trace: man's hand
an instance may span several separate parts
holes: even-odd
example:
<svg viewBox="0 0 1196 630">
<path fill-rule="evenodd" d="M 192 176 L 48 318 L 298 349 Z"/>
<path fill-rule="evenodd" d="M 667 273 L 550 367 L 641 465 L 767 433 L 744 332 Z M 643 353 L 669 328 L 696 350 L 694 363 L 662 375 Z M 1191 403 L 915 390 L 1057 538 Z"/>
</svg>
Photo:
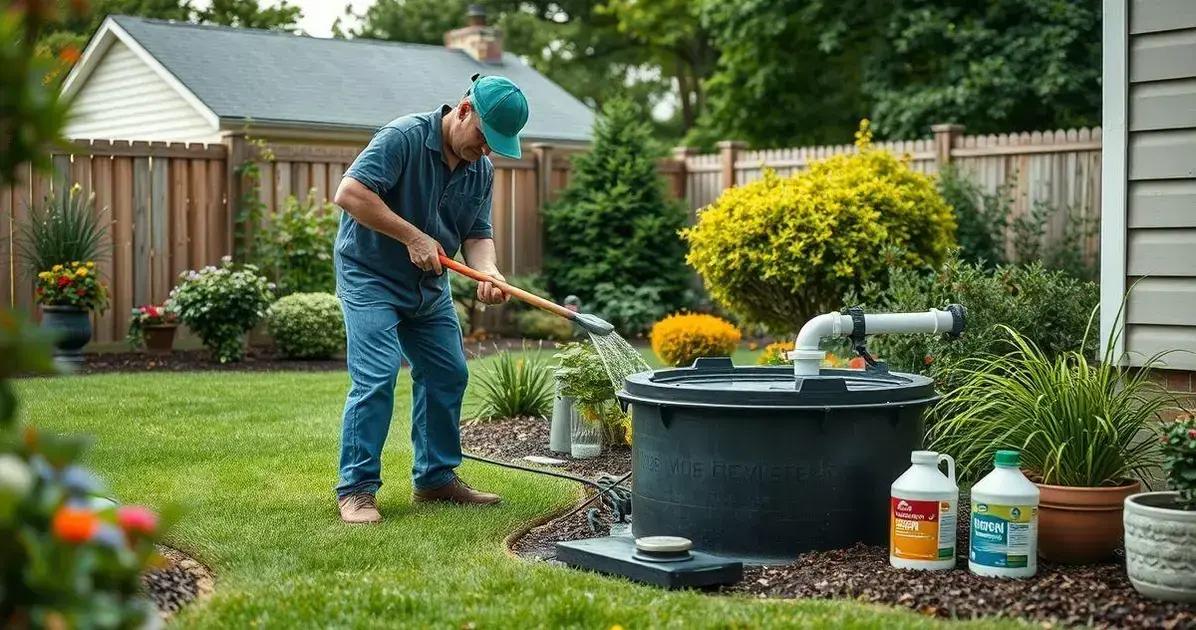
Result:
<svg viewBox="0 0 1196 630">
<path fill-rule="evenodd" d="M 484 304 L 500 304 L 506 302 L 510 297 L 496 285 L 490 282 L 479 282 L 477 286 L 477 299 Z M 506 280 L 504 276 L 495 270 L 491 270 L 488 275 L 498 280 L 505 282 Z"/>
<path fill-rule="evenodd" d="M 439 257 L 445 253 L 439 243 L 427 234 L 421 232 L 405 243 L 409 252 L 411 262 L 420 269 L 426 271 L 433 270 L 437 276 L 443 272 Z"/>
</svg>

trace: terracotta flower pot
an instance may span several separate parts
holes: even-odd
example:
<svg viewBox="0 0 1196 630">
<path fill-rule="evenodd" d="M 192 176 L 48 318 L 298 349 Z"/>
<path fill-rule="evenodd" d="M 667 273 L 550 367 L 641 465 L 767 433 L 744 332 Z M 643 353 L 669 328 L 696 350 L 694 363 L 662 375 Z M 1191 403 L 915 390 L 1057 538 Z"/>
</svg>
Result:
<svg viewBox="0 0 1196 630">
<path fill-rule="evenodd" d="M 1040 493 L 1038 537 L 1038 550 L 1041 557 L 1052 562 L 1068 564 L 1088 564 L 1108 559 L 1123 540 L 1123 508 L 1126 497 L 1139 491 L 1141 484 L 1138 480 L 1114 487 L 1073 487 L 1039 484 Z"/>
<path fill-rule="evenodd" d="M 156 354 L 165 354 L 171 352 L 173 348 L 173 343 L 177 327 L 175 324 L 165 324 L 163 325 L 148 325 L 143 327 L 143 331 L 145 346 L 148 352 Z"/>
</svg>

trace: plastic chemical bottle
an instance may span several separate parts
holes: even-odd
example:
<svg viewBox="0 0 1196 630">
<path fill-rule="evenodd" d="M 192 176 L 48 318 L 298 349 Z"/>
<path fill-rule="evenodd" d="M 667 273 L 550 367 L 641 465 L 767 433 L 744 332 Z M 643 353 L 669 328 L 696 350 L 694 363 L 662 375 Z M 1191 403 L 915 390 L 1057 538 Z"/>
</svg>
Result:
<svg viewBox="0 0 1196 630">
<path fill-rule="evenodd" d="M 944 570 L 954 568 L 956 563 L 956 524 L 958 505 L 958 487 L 955 480 L 955 462 L 949 455 L 928 451 L 912 451 L 911 466 L 891 485 L 890 518 L 890 562 L 893 567 L 899 568 Z M 941 460 L 948 463 L 948 474 L 944 475 L 938 467 Z"/>
<path fill-rule="evenodd" d="M 969 552 L 969 568 L 974 574 L 982 576 L 1025 578 L 1036 574 L 1037 532 L 1039 489 L 1023 475 L 1019 468 L 1019 451 L 1001 450 L 994 454 L 995 469 L 972 488 Z"/>
</svg>

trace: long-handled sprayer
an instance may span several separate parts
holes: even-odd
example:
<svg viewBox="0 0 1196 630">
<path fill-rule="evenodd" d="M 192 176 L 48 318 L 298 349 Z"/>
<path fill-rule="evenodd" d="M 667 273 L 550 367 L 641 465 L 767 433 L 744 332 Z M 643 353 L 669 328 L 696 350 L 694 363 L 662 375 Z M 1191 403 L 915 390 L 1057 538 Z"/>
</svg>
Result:
<svg viewBox="0 0 1196 630">
<path fill-rule="evenodd" d="M 612 325 L 604 320 L 591 314 L 576 312 L 555 303 L 485 274 L 441 254 L 439 258 L 443 266 L 478 282 L 490 282 L 508 294 L 545 311 L 569 319 L 588 332 L 600 336 L 606 336 L 615 330 Z"/>
</svg>

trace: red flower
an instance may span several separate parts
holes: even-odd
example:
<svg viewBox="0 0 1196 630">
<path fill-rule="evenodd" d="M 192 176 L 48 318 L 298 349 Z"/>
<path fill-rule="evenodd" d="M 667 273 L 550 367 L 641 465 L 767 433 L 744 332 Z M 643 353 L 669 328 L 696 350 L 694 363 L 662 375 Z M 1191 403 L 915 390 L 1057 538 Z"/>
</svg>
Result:
<svg viewBox="0 0 1196 630">
<path fill-rule="evenodd" d="M 60 276 L 57 281 L 57 286 L 60 288 L 67 286 L 71 283 L 71 279 L 66 276 Z"/>
<path fill-rule="evenodd" d="M 80 296 L 81 297 L 86 295 L 87 291 L 85 288 L 78 288 L 80 289 L 76 289 L 76 295 Z"/>
<path fill-rule="evenodd" d="M 156 318 L 160 316 L 158 309 L 154 306 L 148 306 L 148 315 L 152 318 Z"/>
<path fill-rule="evenodd" d="M 933 357 L 928 354 L 922 359 L 922 363 L 929 365 L 934 362 L 934 357 Z"/>
<path fill-rule="evenodd" d="M 141 506 L 126 506 L 118 509 L 117 520 L 121 528 L 129 534 L 151 535 L 157 530 L 158 518 L 151 510 Z"/>
<path fill-rule="evenodd" d="M 52 530 L 55 535 L 62 540 L 69 543 L 77 544 L 86 542 L 92 538 L 98 530 L 100 524 L 98 518 L 91 511 L 67 507 L 62 507 L 54 515 L 52 521 Z"/>
<path fill-rule="evenodd" d="M 1196 439 L 1196 428 L 1193 428 L 1188 430 L 1188 435 L 1189 439 Z"/>
<path fill-rule="evenodd" d="M 858 356 L 853 358 L 849 362 L 849 368 L 854 369 L 864 369 L 867 364 L 864 358 Z"/>
</svg>

